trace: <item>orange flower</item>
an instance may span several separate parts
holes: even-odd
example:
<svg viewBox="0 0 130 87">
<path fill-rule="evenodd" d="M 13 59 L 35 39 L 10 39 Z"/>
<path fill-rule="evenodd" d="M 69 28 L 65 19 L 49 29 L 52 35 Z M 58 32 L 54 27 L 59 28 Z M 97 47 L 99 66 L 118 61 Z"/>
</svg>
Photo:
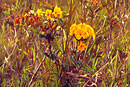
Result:
<svg viewBox="0 0 130 87">
<path fill-rule="evenodd" d="M 80 51 L 86 50 L 84 49 L 87 47 L 86 44 L 82 43 L 82 41 L 80 41 L 80 45 L 76 48 Z"/>
<path fill-rule="evenodd" d="M 99 0 L 88 0 L 89 3 L 93 4 L 93 6 L 103 7 L 102 6 L 101 1 Z"/>
<path fill-rule="evenodd" d="M 20 24 L 20 19 L 19 18 L 15 18 L 14 25 L 19 24 Z"/>
<path fill-rule="evenodd" d="M 14 25 L 19 24 L 17 25 L 22 25 L 23 22 L 25 17 L 24 15 L 19 15 L 15 18 Z"/>
</svg>

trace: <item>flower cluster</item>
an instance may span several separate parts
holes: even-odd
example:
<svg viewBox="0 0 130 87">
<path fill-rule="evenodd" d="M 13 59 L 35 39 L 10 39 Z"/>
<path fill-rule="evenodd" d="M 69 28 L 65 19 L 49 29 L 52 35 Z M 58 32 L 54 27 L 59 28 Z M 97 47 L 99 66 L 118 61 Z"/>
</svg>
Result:
<svg viewBox="0 0 130 87">
<path fill-rule="evenodd" d="M 36 16 L 35 15 L 33 10 L 31 10 L 25 13 L 26 14 L 21 14 L 16 17 L 14 21 L 14 25 L 20 25 L 27 24 L 27 26 L 31 25 L 32 26 L 36 25 L 35 24 L 40 22 L 40 18 L 41 19 L 44 17 Z"/>
<path fill-rule="evenodd" d="M 69 35 L 72 36 L 76 36 L 74 37 L 78 40 L 80 40 L 80 44 L 77 49 L 81 51 L 82 51 L 87 47 L 83 42 L 82 44 L 82 40 L 88 38 L 89 37 L 93 37 L 93 41 L 95 38 L 95 34 L 94 30 L 91 26 L 84 23 L 81 23 L 77 25 L 75 24 L 71 25 Z"/>
<path fill-rule="evenodd" d="M 47 20 L 52 19 L 53 19 L 53 20 L 57 18 L 61 18 L 63 13 L 63 11 L 61 10 L 62 9 L 56 6 L 55 7 L 53 13 L 52 10 L 48 9 L 45 11 L 45 12 L 40 9 L 37 10 L 37 12 L 32 11 L 34 10 L 30 10 L 27 12 L 24 13 L 26 14 L 21 14 L 16 17 L 14 21 L 14 25 L 19 24 L 17 25 L 21 25 L 25 23 L 28 25 L 34 26 L 35 24 L 39 23 L 41 19 L 43 19 L 47 18 Z"/>
<path fill-rule="evenodd" d="M 62 18 L 60 17 L 62 17 L 62 13 L 63 13 L 60 8 L 56 6 L 54 9 L 54 12 L 52 14 L 56 17 Z"/>
<path fill-rule="evenodd" d="M 81 39 L 85 39 L 89 37 L 93 37 L 93 41 L 95 38 L 95 34 L 94 30 L 91 26 L 84 23 L 81 23 L 77 25 L 75 24 L 71 25 L 69 35 L 72 36 L 74 35 L 76 38 L 76 39 L 80 40 Z"/>
<path fill-rule="evenodd" d="M 61 10 L 62 9 L 56 6 L 54 9 L 53 13 L 52 10 L 48 9 L 47 8 L 46 12 L 44 12 L 40 9 L 37 10 L 38 17 L 39 16 L 41 16 L 41 14 L 45 14 L 45 17 L 48 19 L 61 18 L 63 13 L 63 11 Z"/>
</svg>

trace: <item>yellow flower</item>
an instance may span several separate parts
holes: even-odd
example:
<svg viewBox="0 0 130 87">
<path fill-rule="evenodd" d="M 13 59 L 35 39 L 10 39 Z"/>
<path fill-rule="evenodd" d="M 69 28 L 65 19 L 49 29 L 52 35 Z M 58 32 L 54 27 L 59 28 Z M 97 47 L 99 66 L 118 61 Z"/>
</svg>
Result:
<svg viewBox="0 0 130 87">
<path fill-rule="evenodd" d="M 85 38 L 89 37 L 89 33 L 86 31 L 84 31 L 82 35 L 83 39 L 87 39 Z"/>
<path fill-rule="evenodd" d="M 41 9 L 40 9 L 37 10 L 38 17 L 42 16 L 40 15 L 44 13 Z"/>
<path fill-rule="evenodd" d="M 86 25 L 85 23 L 81 23 L 76 26 L 79 26 L 82 30 L 81 29 L 82 33 L 82 36 L 80 36 L 84 39 L 88 37 L 89 37 L 89 33 L 87 32 Z"/>
<path fill-rule="evenodd" d="M 73 36 L 74 32 L 75 34 L 76 28 L 76 24 L 72 24 L 74 25 L 71 25 L 69 35 L 72 36 Z"/>
<path fill-rule="evenodd" d="M 51 19 L 51 16 L 52 10 L 47 9 L 45 13 L 45 16 L 48 18 L 46 19 Z"/>
<path fill-rule="evenodd" d="M 85 23 L 81 23 L 77 25 L 83 29 L 85 29 L 86 25 Z"/>
<path fill-rule="evenodd" d="M 75 35 L 76 39 L 81 40 L 79 39 L 83 39 L 81 38 L 85 39 L 91 36 L 91 38 L 92 36 L 94 41 L 95 37 L 95 33 L 93 29 L 90 25 L 86 25 L 85 23 L 81 23 L 77 25 L 75 24 L 71 25 L 69 35 L 71 36 Z"/>
<path fill-rule="evenodd" d="M 62 18 L 60 17 L 62 17 L 62 13 L 63 13 L 60 8 L 56 6 L 54 9 L 53 15 L 56 17 Z"/>
<path fill-rule="evenodd" d="M 75 32 L 75 36 L 79 41 L 82 37 L 83 31 L 83 29 L 81 29 L 81 28 L 77 26 L 77 28 Z"/>
<path fill-rule="evenodd" d="M 94 41 L 95 37 L 95 33 L 94 30 L 90 25 L 86 25 L 87 33 L 88 31 L 89 36 L 92 36 Z"/>
<path fill-rule="evenodd" d="M 86 44 L 82 43 L 82 41 L 80 41 L 80 45 L 76 48 L 80 51 L 86 50 L 84 49 L 87 47 Z"/>
</svg>

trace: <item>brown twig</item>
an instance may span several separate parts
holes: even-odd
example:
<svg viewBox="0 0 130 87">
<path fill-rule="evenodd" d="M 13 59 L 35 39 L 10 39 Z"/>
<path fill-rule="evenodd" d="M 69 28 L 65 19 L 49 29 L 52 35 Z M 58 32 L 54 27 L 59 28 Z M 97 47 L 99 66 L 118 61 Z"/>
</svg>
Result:
<svg viewBox="0 0 130 87">
<path fill-rule="evenodd" d="M 45 59 L 45 55 L 44 57 L 36 70 L 29 83 L 28 87 L 30 87 L 38 71 L 40 67 L 43 63 Z"/>
</svg>

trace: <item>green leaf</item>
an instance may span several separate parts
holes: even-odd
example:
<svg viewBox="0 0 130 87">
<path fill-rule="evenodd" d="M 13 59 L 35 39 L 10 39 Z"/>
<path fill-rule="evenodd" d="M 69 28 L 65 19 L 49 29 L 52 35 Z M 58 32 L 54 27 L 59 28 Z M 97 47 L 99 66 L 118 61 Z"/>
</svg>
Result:
<svg viewBox="0 0 130 87">
<path fill-rule="evenodd" d="M 2 11 L 5 15 L 9 15 L 10 13 L 10 11 L 8 10 L 6 11 Z"/>
<path fill-rule="evenodd" d="M 23 51 L 24 54 L 28 56 L 29 56 L 27 52 L 25 51 Z"/>
<path fill-rule="evenodd" d="M 5 20 L 3 20 L 2 30 L 4 33 L 5 29 Z"/>
<path fill-rule="evenodd" d="M 117 82 L 116 82 L 113 87 L 117 87 Z M 126 87 L 126 86 L 125 85 L 125 87 Z"/>
</svg>

